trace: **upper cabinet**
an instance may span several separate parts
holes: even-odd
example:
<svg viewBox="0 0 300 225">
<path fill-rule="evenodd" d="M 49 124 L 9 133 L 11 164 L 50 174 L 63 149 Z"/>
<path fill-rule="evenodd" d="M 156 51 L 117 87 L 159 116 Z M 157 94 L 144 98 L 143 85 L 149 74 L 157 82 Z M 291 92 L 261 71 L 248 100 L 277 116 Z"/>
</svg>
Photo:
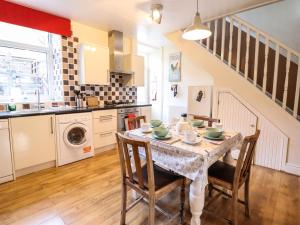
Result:
<svg viewBox="0 0 300 225">
<path fill-rule="evenodd" d="M 127 76 L 123 76 L 123 81 L 126 85 L 131 86 L 144 86 L 144 58 L 145 57 L 132 54 L 128 54 L 124 56 L 124 62 L 123 60 L 125 72 L 126 71 L 130 71 L 133 72 L 133 75 Z"/>
<path fill-rule="evenodd" d="M 109 66 L 109 48 L 104 46 L 92 44 L 81 44 L 80 47 L 80 76 L 81 84 L 107 85 L 110 83 Z"/>
</svg>

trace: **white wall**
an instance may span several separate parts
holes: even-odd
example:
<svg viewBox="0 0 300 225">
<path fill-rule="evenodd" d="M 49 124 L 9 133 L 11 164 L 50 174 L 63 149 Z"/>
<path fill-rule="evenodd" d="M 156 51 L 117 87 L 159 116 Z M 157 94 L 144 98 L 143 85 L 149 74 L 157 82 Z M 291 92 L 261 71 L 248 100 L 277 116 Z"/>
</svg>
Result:
<svg viewBox="0 0 300 225">
<path fill-rule="evenodd" d="M 170 121 L 169 115 L 173 113 L 169 111 L 173 111 L 174 116 L 175 115 L 181 112 L 187 112 L 188 96 L 188 86 L 207 85 L 213 85 L 214 82 L 211 74 L 204 70 L 196 64 L 190 60 L 188 56 L 184 53 L 182 53 L 181 78 L 181 82 L 169 82 L 169 55 L 173 53 L 180 52 L 173 44 L 169 46 L 165 46 L 163 49 L 164 72 L 163 75 L 163 121 Z M 178 93 L 176 97 L 173 97 L 173 93 L 171 91 L 171 84 L 178 84 Z"/>
<path fill-rule="evenodd" d="M 236 15 L 279 40 L 285 44 L 289 47 L 294 49 L 300 52 L 300 0 L 285 0 L 277 3 L 272 4 L 257 8 L 238 14 Z"/>
<path fill-rule="evenodd" d="M 297 121 L 279 106 L 267 97 L 242 77 L 237 75 L 236 72 L 223 63 L 205 49 L 193 42 L 185 41 L 181 38 L 181 32 L 175 32 L 168 35 L 169 40 L 179 48 L 183 54 L 185 59 L 191 65 L 195 65 L 194 69 L 206 75 L 209 74 L 213 77 L 214 81 L 215 87 L 221 87 L 230 88 L 259 112 L 267 118 L 289 138 L 289 144 L 287 162 L 296 167 L 300 170 L 300 152 L 299 148 L 300 144 L 300 140 L 299 136 L 300 132 L 300 122 Z"/>
</svg>

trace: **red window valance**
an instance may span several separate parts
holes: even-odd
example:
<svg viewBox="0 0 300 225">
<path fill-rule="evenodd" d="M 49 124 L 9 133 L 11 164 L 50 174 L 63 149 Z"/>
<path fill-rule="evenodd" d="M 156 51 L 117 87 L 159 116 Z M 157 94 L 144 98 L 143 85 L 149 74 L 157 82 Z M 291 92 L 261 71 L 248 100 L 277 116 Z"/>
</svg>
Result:
<svg viewBox="0 0 300 225">
<path fill-rule="evenodd" d="M 40 30 L 65 36 L 72 36 L 71 27 L 71 21 L 68 19 L 40 11 L 9 2 L 8 1 L 0 0 L 0 21 L 13 24 L 31 28 Z"/>
</svg>

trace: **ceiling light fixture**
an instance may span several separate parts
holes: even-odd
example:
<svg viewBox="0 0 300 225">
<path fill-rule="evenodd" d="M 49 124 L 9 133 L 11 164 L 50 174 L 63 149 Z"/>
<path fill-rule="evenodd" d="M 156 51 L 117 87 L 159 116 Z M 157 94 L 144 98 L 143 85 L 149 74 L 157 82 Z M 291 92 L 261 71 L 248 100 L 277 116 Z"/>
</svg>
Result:
<svg viewBox="0 0 300 225">
<path fill-rule="evenodd" d="M 151 15 L 152 21 L 158 24 L 160 24 L 162 19 L 162 15 L 163 5 L 159 4 L 152 4 L 151 7 Z"/>
<path fill-rule="evenodd" d="M 202 24 L 200 16 L 198 9 L 198 0 L 197 1 L 197 11 L 193 21 L 192 25 L 191 25 L 185 29 L 182 35 L 182 38 L 188 40 L 194 40 L 192 41 L 204 39 L 209 37 L 212 33 L 209 29 L 209 28 Z"/>
</svg>

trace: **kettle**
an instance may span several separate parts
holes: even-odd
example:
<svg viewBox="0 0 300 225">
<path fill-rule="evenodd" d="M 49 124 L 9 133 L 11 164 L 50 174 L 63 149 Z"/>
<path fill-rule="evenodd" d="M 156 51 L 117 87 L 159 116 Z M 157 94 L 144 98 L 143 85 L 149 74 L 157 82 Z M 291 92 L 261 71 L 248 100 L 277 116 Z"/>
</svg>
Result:
<svg viewBox="0 0 300 225">
<path fill-rule="evenodd" d="M 183 135 L 185 131 L 190 130 L 191 130 L 191 128 L 190 124 L 187 120 L 187 115 L 188 114 L 184 113 L 180 115 L 182 116 L 181 117 L 179 121 L 177 122 L 176 127 L 176 131 L 177 135 Z"/>
</svg>

